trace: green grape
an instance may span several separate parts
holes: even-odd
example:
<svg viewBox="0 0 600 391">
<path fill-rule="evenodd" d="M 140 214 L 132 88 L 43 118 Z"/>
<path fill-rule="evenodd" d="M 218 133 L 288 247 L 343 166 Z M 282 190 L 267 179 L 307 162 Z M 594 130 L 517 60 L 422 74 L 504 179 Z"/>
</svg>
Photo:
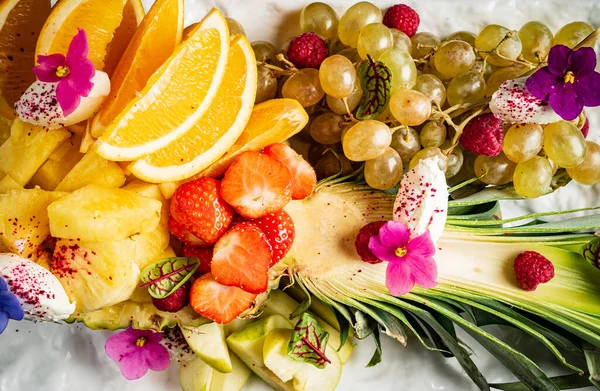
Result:
<svg viewBox="0 0 600 391">
<path fill-rule="evenodd" d="M 363 61 L 358 53 L 357 49 L 353 48 L 346 48 L 337 53 L 338 54 L 343 56 L 347 58 L 353 63 L 357 63 Z"/>
<path fill-rule="evenodd" d="M 314 141 L 313 140 L 310 134 L 310 126 L 312 123 L 313 118 L 309 116 L 309 119 L 307 123 L 294 137 L 301 141 L 305 143 L 311 143 Z"/>
<path fill-rule="evenodd" d="M 394 39 L 392 34 L 388 28 L 381 23 L 371 23 L 362 29 L 359 35 L 357 43 L 357 49 L 359 54 L 363 60 L 367 60 L 367 54 L 376 59 L 384 52 L 394 47 Z"/>
<path fill-rule="evenodd" d="M 457 40 L 467 42 L 470 46 L 474 47 L 475 46 L 475 42 L 476 36 L 474 33 L 467 31 L 458 31 L 453 33 L 446 38 L 446 42 L 447 41 Z"/>
<path fill-rule="evenodd" d="M 313 167 L 317 164 L 321 158 L 325 156 L 327 153 L 331 153 L 332 150 L 339 155 L 343 157 L 343 151 L 341 143 L 336 144 L 332 145 L 324 145 L 313 141 L 309 134 L 312 142 L 311 143 L 308 150 L 308 161 Z"/>
<path fill-rule="evenodd" d="M 416 126 L 425 122 L 429 117 L 431 113 L 431 102 L 428 96 L 418 91 L 408 89 L 404 89 L 397 92 L 392 95 L 389 102 L 389 107 L 392 114 L 401 124 L 411 126 Z"/>
<path fill-rule="evenodd" d="M 245 31 L 240 23 L 235 20 L 236 19 L 229 18 L 225 18 L 227 22 L 229 30 L 230 35 L 240 34 L 246 36 Z"/>
<path fill-rule="evenodd" d="M 543 148 L 546 155 L 561 167 L 568 168 L 576 166 L 582 163 L 585 157 L 586 151 L 586 145 L 585 140 L 580 130 L 573 123 L 565 121 L 548 124 L 544 130 L 544 139 Z"/>
<path fill-rule="evenodd" d="M 288 52 L 289 46 L 291 42 L 295 37 L 291 37 L 291 38 L 286 39 L 282 44 L 278 52 L 281 53 L 285 54 Z"/>
<path fill-rule="evenodd" d="M 486 85 L 486 96 L 491 97 L 500 87 L 505 81 L 517 78 L 525 73 L 527 71 L 523 67 L 516 65 L 517 66 L 512 66 L 500 68 L 495 71 L 491 74 L 487 80 Z"/>
<path fill-rule="evenodd" d="M 356 71 L 352 63 L 346 57 L 339 55 L 334 55 L 327 58 L 322 62 L 318 73 L 321 86 L 325 93 L 336 98 L 344 98 L 351 94 L 354 90 L 357 77 Z"/>
<path fill-rule="evenodd" d="M 446 42 L 440 46 L 438 50 L 433 57 L 434 59 L 435 68 L 448 79 L 452 78 L 473 68 L 476 61 L 476 56 L 472 47 L 466 42 L 458 40 Z"/>
<path fill-rule="evenodd" d="M 578 44 L 586 37 L 594 31 L 594 27 L 589 23 L 581 21 L 577 21 L 568 24 L 559 29 L 554 38 L 553 45 L 564 45 L 573 48 Z M 593 47 L 594 42 L 590 42 L 585 46 Z"/>
<path fill-rule="evenodd" d="M 330 151 L 326 151 L 321 159 L 315 164 L 314 168 L 318 180 L 320 180 L 338 175 L 343 176 L 351 174 L 354 170 L 351 163 L 343 154 L 339 153 L 337 155 Z"/>
<path fill-rule="evenodd" d="M 355 4 L 346 10 L 339 21 L 338 30 L 338 36 L 341 42 L 356 49 L 358 40 L 359 34 L 366 25 L 373 23 L 381 23 L 383 18 L 381 10 L 377 7 L 369 2 L 364 1 Z"/>
<path fill-rule="evenodd" d="M 257 69 L 257 91 L 256 93 L 255 104 L 261 103 L 268 100 L 275 98 L 278 91 L 278 82 L 273 71 L 263 66 L 259 65 Z"/>
<path fill-rule="evenodd" d="M 434 75 L 430 74 L 422 74 L 417 77 L 415 86 L 413 88 L 417 91 L 421 92 L 429 97 L 431 101 L 441 107 L 446 100 L 446 89 L 443 83 L 439 78 Z"/>
<path fill-rule="evenodd" d="M 412 57 L 416 59 L 422 58 L 431 52 L 435 48 L 440 44 L 440 40 L 434 35 L 430 33 L 426 32 L 419 32 L 411 37 L 412 47 Z"/>
<path fill-rule="evenodd" d="M 448 157 L 442 153 L 439 148 L 424 148 L 416 153 L 411 160 L 409 165 L 409 169 L 413 169 L 418 163 L 421 160 L 436 156 L 439 158 L 438 162 L 438 166 L 442 172 L 446 172 L 448 165 Z"/>
<path fill-rule="evenodd" d="M 301 11 L 300 18 L 300 25 L 302 32 L 313 32 L 326 39 L 333 40 L 337 38 L 338 22 L 338 17 L 335 11 L 327 4 L 320 2 L 315 2 L 308 5 Z"/>
<path fill-rule="evenodd" d="M 414 129 L 410 127 L 404 127 L 392 133 L 392 140 L 390 146 L 392 148 L 398 153 L 402 160 L 403 164 L 409 164 L 414 155 L 421 149 L 420 141 L 418 132 Z"/>
<path fill-rule="evenodd" d="M 424 148 L 433 147 L 440 147 L 446 139 L 447 133 L 446 124 L 442 121 L 428 121 L 423 127 L 420 132 L 420 140 L 421 144 Z"/>
<path fill-rule="evenodd" d="M 283 85 L 281 92 L 282 97 L 286 98 L 295 99 L 305 108 L 313 105 L 320 101 L 324 97 L 325 93 L 321 86 L 319 78 L 319 71 L 313 68 L 305 68 L 298 71 L 288 78 Z"/>
<path fill-rule="evenodd" d="M 545 61 L 551 48 L 553 45 L 553 35 L 550 29 L 543 23 L 536 21 L 531 21 L 522 26 L 518 34 L 523 46 L 522 50 L 522 54 L 525 59 L 531 62 L 537 63 Z"/>
<path fill-rule="evenodd" d="M 552 180 L 552 169 L 548 160 L 540 156 L 535 156 L 535 157 L 525 162 L 519 163 L 515 169 L 513 179 L 513 184 L 516 191 L 520 196 L 528 198 L 535 198 L 543 195 L 548 191 Z"/>
<path fill-rule="evenodd" d="M 269 42 L 265 41 L 252 41 L 252 47 L 256 57 L 256 61 L 273 63 L 276 61 L 277 51 L 274 45 Z"/>
<path fill-rule="evenodd" d="M 387 190 L 392 188 L 398 184 L 403 174 L 403 165 L 400 155 L 393 149 L 389 147 L 381 155 L 374 159 L 368 160 L 365 162 L 364 171 L 365 180 L 370 187 L 380 190 Z"/>
<path fill-rule="evenodd" d="M 496 49 L 498 54 L 489 55 L 486 53 L 479 53 L 482 57 L 487 59 L 492 65 L 501 66 L 508 66 L 513 64 L 513 60 L 516 60 L 522 49 L 522 45 L 517 32 L 508 29 L 502 26 L 493 24 L 487 26 L 480 32 L 475 41 L 475 47 L 482 51 L 491 51 Z"/>
<path fill-rule="evenodd" d="M 600 145 L 591 141 L 587 141 L 587 151 L 583 162 L 576 166 L 575 167 L 567 168 L 567 172 L 571 178 L 581 184 L 588 185 L 593 185 L 600 182 Z"/>
<path fill-rule="evenodd" d="M 415 85 L 417 77 L 417 70 L 411 55 L 404 51 L 399 49 L 391 49 L 384 52 L 377 60 L 380 61 L 390 68 L 392 74 L 391 85 L 391 95 L 402 89 L 410 89 Z"/>
<path fill-rule="evenodd" d="M 360 85 L 360 82 L 357 77 L 355 84 L 354 89 L 351 94 L 346 97 L 346 102 L 349 108 L 346 108 L 343 98 L 335 98 L 329 95 L 326 96 L 326 101 L 328 106 L 330 110 L 337 114 L 343 115 L 348 113 L 348 109 L 352 113 L 360 103 L 362 99 L 363 95 L 363 91 Z"/>
<path fill-rule="evenodd" d="M 554 176 L 558 170 L 559 166 L 552 160 L 547 157 L 546 158 L 550 165 L 552 169 L 552 175 Z"/>
<path fill-rule="evenodd" d="M 310 129 L 311 137 L 317 142 L 321 144 L 335 144 L 340 142 L 343 128 L 344 128 L 343 123 L 344 121 L 343 117 L 335 113 L 327 112 L 316 117 L 312 122 Z"/>
<path fill-rule="evenodd" d="M 476 158 L 474 165 L 474 172 L 477 177 L 481 176 L 480 181 L 486 184 L 493 185 L 503 185 L 512 181 L 517 164 L 509 160 L 505 154 L 501 152 L 498 156 L 485 156 L 481 155 Z"/>
<path fill-rule="evenodd" d="M 343 150 L 347 158 L 353 161 L 364 161 L 376 158 L 385 152 L 386 148 L 390 146 L 391 140 L 391 133 L 389 127 L 384 123 L 374 120 L 365 120 L 357 123 L 351 127 L 346 131 L 342 140 Z"/>
<path fill-rule="evenodd" d="M 528 124 L 516 124 L 510 127 L 505 135 L 503 143 L 503 151 L 510 160 L 516 163 L 520 163 L 530 159 L 537 155 L 542 150 L 544 138 L 544 131 L 540 125 L 532 123 Z"/>
<path fill-rule="evenodd" d="M 495 71 L 493 66 L 486 62 L 485 61 L 485 65 L 483 61 L 476 61 L 475 65 L 474 66 L 471 71 L 474 71 L 480 73 L 484 78 L 486 80 L 492 75 L 494 71 Z M 485 66 L 485 70 L 484 67 Z"/>
<path fill-rule="evenodd" d="M 459 75 L 452 79 L 447 89 L 447 97 L 448 103 L 452 106 L 459 104 L 473 103 L 485 98 L 486 84 L 482 76 L 478 72 L 470 71 Z"/>
<path fill-rule="evenodd" d="M 464 162 L 464 155 L 462 150 L 459 146 L 455 146 L 450 154 L 448 154 L 448 167 L 445 174 L 446 178 L 452 178 L 458 174 L 461 170 L 463 166 Z M 452 143 L 450 140 L 447 140 L 439 147 L 443 150 L 449 149 Z"/>
<path fill-rule="evenodd" d="M 397 49 L 403 50 L 412 56 L 412 42 L 410 38 L 403 32 L 399 30 L 394 28 L 390 28 L 390 33 L 391 31 L 394 41 L 394 48 Z"/>
</svg>

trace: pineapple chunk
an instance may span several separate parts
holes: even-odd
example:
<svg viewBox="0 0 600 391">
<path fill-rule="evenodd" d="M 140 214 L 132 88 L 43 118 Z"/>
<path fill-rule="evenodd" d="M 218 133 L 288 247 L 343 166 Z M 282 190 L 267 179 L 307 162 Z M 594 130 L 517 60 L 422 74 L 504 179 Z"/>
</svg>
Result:
<svg viewBox="0 0 600 391">
<path fill-rule="evenodd" d="M 19 190 L 24 188 L 9 175 L 5 175 L 0 181 L 0 193 L 5 193 L 11 190 Z"/>
<path fill-rule="evenodd" d="M 9 175 L 18 182 L 21 186 L 25 186 L 57 147 L 63 142 L 70 137 L 70 133 L 65 129 L 48 130 L 42 127 L 28 124 L 16 119 L 12 125 L 10 138 L 0 147 L 0 172 Z"/>
<path fill-rule="evenodd" d="M 106 187 L 93 184 L 80 189 L 50 205 L 48 209 L 50 225 L 50 231 L 54 237 L 96 242 L 122 240 L 138 233 L 146 233 L 154 231 L 159 224 L 163 205 L 160 201 L 143 196 L 131 191 Z"/>
<path fill-rule="evenodd" d="M 30 186 L 38 186 L 46 190 L 55 190 L 58 185 L 75 166 L 80 161 L 84 155 L 79 152 L 79 145 L 81 142 L 81 135 L 75 135 L 69 140 L 61 145 L 40 168 L 32 178 L 30 182 Z"/>
<path fill-rule="evenodd" d="M 161 191 L 166 199 L 171 199 L 174 193 L 177 189 L 181 183 L 179 182 L 168 182 L 166 183 L 162 183 L 158 184 L 159 187 Z"/>
<path fill-rule="evenodd" d="M 24 189 L 20 190 L 12 190 L 7 193 L 0 195 L 0 240 L 10 251 L 23 256 L 28 257 L 32 255 L 40 244 L 46 239 L 50 232 L 49 228 L 47 208 L 49 204 L 64 196 L 64 193 L 53 192 L 49 192 L 39 189 Z"/>
<path fill-rule="evenodd" d="M 0 115 L 0 145 L 2 145 L 10 136 L 10 130 L 12 126 L 13 122 L 13 121 Z"/>
<path fill-rule="evenodd" d="M 87 185 L 94 184 L 109 187 L 121 187 L 125 182 L 125 177 L 122 170 L 117 163 L 105 159 L 101 157 L 94 152 L 90 151 L 84 155 L 81 159 L 56 187 L 56 191 L 64 191 L 71 192 L 81 188 Z"/>
</svg>

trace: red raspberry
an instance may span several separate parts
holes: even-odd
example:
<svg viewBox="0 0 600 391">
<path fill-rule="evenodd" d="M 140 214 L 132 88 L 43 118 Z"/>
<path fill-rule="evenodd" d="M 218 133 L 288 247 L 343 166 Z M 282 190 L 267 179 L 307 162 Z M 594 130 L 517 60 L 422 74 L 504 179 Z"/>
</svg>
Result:
<svg viewBox="0 0 600 391">
<path fill-rule="evenodd" d="M 473 119 L 465 126 L 460 142 L 465 149 L 477 155 L 492 156 L 497 156 L 502 151 L 504 134 L 501 120 L 495 117 L 492 113 L 487 113 L 479 116 Z"/>
<path fill-rule="evenodd" d="M 314 33 L 305 33 L 293 39 L 289 46 L 287 54 L 289 60 L 298 68 L 319 68 L 320 64 L 328 57 L 328 49 L 326 43 L 321 37 Z"/>
<path fill-rule="evenodd" d="M 153 303 L 156 308 L 161 311 L 170 312 L 177 312 L 187 305 L 189 304 L 190 292 L 191 287 L 191 283 L 188 281 L 174 292 L 165 298 L 162 299 L 152 298 Z"/>
<path fill-rule="evenodd" d="M 554 276 L 554 266 L 545 256 L 533 251 L 527 251 L 520 254 L 514 259 L 514 269 L 517 280 L 522 289 L 529 291 L 534 291 L 540 283 L 545 283 L 550 281 Z"/>
<path fill-rule="evenodd" d="M 371 237 L 379 233 L 381 226 L 385 224 L 385 221 L 377 221 L 368 224 L 361 228 L 357 235 L 355 242 L 356 251 L 363 261 L 368 263 L 373 264 L 381 263 L 382 261 L 374 255 L 368 247 L 369 241 Z"/>
<path fill-rule="evenodd" d="M 397 4 L 387 9 L 383 19 L 383 24 L 390 28 L 394 28 L 403 32 L 410 37 L 411 37 L 417 32 L 420 22 L 419 14 L 410 7 L 404 4 Z"/>
<path fill-rule="evenodd" d="M 581 129 L 582 135 L 583 133 L 584 138 L 587 138 L 587 134 L 588 136 L 590 126 L 589 119 L 586 117 L 585 123 Z"/>
</svg>

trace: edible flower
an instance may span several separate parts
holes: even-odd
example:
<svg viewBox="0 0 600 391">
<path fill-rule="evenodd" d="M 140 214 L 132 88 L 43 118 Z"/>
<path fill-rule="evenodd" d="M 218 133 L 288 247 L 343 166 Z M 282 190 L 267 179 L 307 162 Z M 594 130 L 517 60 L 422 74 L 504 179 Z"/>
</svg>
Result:
<svg viewBox="0 0 600 391">
<path fill-rule="evenodd" d="M 63 112 L 64 116 L 71 114 L 79 105 L 81 97 L 87 97 L 90 93 L 94 85 L 92 79 L 96 71 L 92 62 L 88 59 L 89 49 L 87 36 L 84 30 L 79 28 L 77 33 L 73 38 L 69 46 L 66 57 L 62 54 L 41 55 L 37 57 L 39 65 L 35 66 L 33 70 L 38 80 L 44 82 L 53 83 L 58 82 L 56 93 L 57 100 Z"/>
<path fill-rule="evenodd" d="M 0 334 L 6 329 L 9 319 L 20 321 L 24 318 L 24 312 L 17 297 L 12 293 L 10 291 L 7 284 L 3 278 L 0 278 Z"/>
<path fill-rule="evenodd" d="M 139 379 L 147 373 L 148 369 L 155 371 L 163 371 L 169 366 L 170 362 L 169 352 L 166 347 L 161 344 L 162 337 L 162 333 L 148 330 L 140 330 L 129 328 L 108 338 L 105 345 L 105 351 L 110 358 L 120 363 L 120 368 L 121 372 L 126 379 L 131 380 Z"/>
<path fill-rule="evenodd" d="M 549 51 L 548 66 L 539 69 L 527 79 L 526 86 L 529 92 L 536 97 L 548 102 L 555 112 L 564 119 L 569 121 L 576 119 L 583 110 L 584 106 L 593 107 L 600 105 L 600 73 L 595 72 L 596 62 L 596 54 L 592 48 L 585 47 L 575 50 L 563 45 L 556 45 Z"/>
<path fill-rule="evenodd" d="M 437 284 L 437 266 L 433 256 L 435 252 L 435 247 L 430 236 L 429 230 L 411 240 L 409 228 L 403 223 L 398 221 L 387 221 L 380 229 L 378 234 L 371 237 L 369 244 L 369 248 L 376 257 L 389 263 L 386 270 L 386 286 L 392 295 L 399 296 L 406 294 L 417 284 L 423 288 L 434 288 Z"/>
</svg>

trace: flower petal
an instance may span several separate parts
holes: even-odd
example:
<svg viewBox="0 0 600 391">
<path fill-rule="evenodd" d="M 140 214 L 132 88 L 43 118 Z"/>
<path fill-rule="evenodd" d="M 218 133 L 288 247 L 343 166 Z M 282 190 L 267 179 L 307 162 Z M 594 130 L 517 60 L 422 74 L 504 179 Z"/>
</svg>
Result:
<svg viewBox="0 0 600 391">
<path fill-rule="evenodd" d="M 1 311 L 0 312 L 0 333 L 1 335 L 6 328 L 8 324 L 9 318 L 7 314 Z"/>
<path fill-rule="evenodd" d="M 406 262 L 400 261 L 398 262 L 390 262 L 387 267 L 386 272 L 386 286 L 393 296 L 401 296 L 409 292 L 414 286 L 415 282 L 411 273 L 410 265 Z"/>
<path fill-rule="evenodd" d="M 70 74 L 66 78 L 71 88 L 77 92 L 82 96 L 87 97 L 93 88 L 94 84 L 91 80 L 94 76 L 96 72 L 92 62 L 86 59 L 87 60 L 73 61 L 68 61 L 68 65 L 70 70 Z"/>
<path fill-rule="evenodd" d="M 584 108 L 583 98 L 577 95 L 577 91 L 573 83 L 565 83 L 558 91 L 553 94 L 551 94 L 549 102 L 554 111 L 565 120 L 569 121 L 577 118 Z"/>
<path fill-rule="evenodd" d="M 59 83 L 56 90 L 57 98 L 59 104 L 63 112 L 63 115 L 66 117 L 74 111 L 79 106 L 80 100 L 80 96 L 70 85 L 67 80 L 62 79 Z"/>
<path fill-rule="evenodd" d="M 396 221 L 389 221 L 380 228 L 378 236 L 380 241 L 384 246 L 396 248 L 405 246 L 409 242 L 410 232 L 406 225 L 402 222 Z"/>
<path fill-rule="evenodd" d="M 528 92 L 539 99 L 548 100 L 550 94 L 554 93 L 558 85 L 563 83 L 562 77 L 554 75 L 549 70 L 547 66 L 538 70 L 526 79 L 526 85 Z"/>
<path fill-rule="evenodd" d="M 16 296 L 9 291 L 0 292 L 0 311 L 5 313 L 11 319 L 19 321 L 24 318 L 24 312 L 22 308 L 21 304 Z"/>
<path fill-rule="evenodd" d="M 8 286 L 5 280 L 1 277 L 0 278 L 0 292 L 7 291 L 8 291 Z"/>
<path fill-rule="evenodd" d="M 406 246 L 407 254 L 415 258 L 427 258 L 432 257 L 435 253 L 435 247 L 430 235 L 430 231 L 426 231 L 426 232 L 419 236 L 411 240 Z"/>
<path fill-rule="evenodd" d="M 437 265 L 435 261 L 432 257 L 422 258 L 416 259 L 409 255 L 406 260 L 409 265 L 414 282 L 421 287 L 426 289 L 435 287 L 437 284 L 437 277 L 438 273 L 437 269 Z"/>
<path fill-rule="evenodd" d="M 170 364 L 170 357 L 167 348 L 159 343 L 152 343 L 148 341 L 144 348 L 145 352 L 146 360 L 149 368 L 154 371 L 162 371 L 168 368 Z"/>
<path fill-rule="evenodd" d="M 397 247 L 387 246 L 381 243 L 380 239 L 378 235 L 375 235 L 370 238 L 368 246 L 370 251 L 378 258 L 381 260 L 389 262 L 398 262 L 402 259 L 395 254 Z"/>
<path fill-rule="evenodd" d="M 576 77 L 582 77 L 587 75 L 591 73 L 595 70 L 597 61 L 595 51 L 590 47 L 582 47 L 571 54 L 568 59 L 569 67 Z"/>
<path fill-rule="evenodd" d="M 594 72 L 582 77 L 576 77 L 575 80 L 574 85 L 578 95 L 583 99 L 584 106 L 593 107 L 600 106 L 600 73 Z"/>
<path fill-rule="evenodd" d="M 548 70 L 553 74 L 560 77 L 564 76 L 568 69 L 569 61 L 569 56 L 573 53 L 572 49 L 564 45 L 556 45 L 551 48 L 549 53 L 548 60 Z"/>
<path fill-rule="evenodd" d="M 108 338 L 105 344 L 105 351 L 109 357 L 115 361 L 120 362 L 123 358 L 132 354 L 138 347 L 135 345 L 136 337 L 126 330 L 115 334 Z"/>
<path fill-rule="evenodd" d="M 146 374 L 148 370 L 148 366 L 144 351 L 141 349 L 135 351 L 129 355 L 123 358 L 120 363 L 120 368 L 121 372 L 126 379 L 130 380 L 134 380 L 138 379 L 142 377 Z"/>
<path fill-rule="evenodd" d="M 65 56 L 61 54 L 54 54 L 46 56 L 42 55 L 38 56 L 38 61 L 39 65 L 33 67 L 33 71 L 36 77 L 39 81 L 46 82 L 58 82 L 61 78 L 56 75 L 56 69 L 60 66 L 65 64 Z"/>
<path fill-rule="evenodd" d="M 69 62 L 74 60 L 81 59 L 87 59 L 89 52 L 89 47 L 88 42 L 87 35 L 84 29 L 78 27 L 78 32 L 73 38 L 69 46 L 66 58 Z"/>
</svg>

